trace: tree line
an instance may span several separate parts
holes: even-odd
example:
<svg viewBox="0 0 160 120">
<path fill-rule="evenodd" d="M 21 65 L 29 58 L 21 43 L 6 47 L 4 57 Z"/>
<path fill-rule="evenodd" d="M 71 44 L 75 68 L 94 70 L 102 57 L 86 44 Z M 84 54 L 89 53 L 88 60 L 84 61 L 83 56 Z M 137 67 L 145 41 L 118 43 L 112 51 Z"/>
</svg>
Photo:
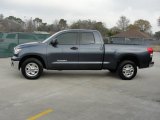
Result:
<svg viewBox="0 0 160 120">
<path fill-rule="evenodd" d="M 98 21 L 87 19 L 89 20 L 80 20 L 73 22 L 70 24 L 67 23 L 67 20 L 64 19 L 56 20 L 51 24 L 48 24 L 44 22 L 43 21 L 41 18 L 32 18 L 25 20 L 23 20 L 20 18 L 13 16 L 4 17 L 3 14 L 0 14 L 0 32 L 27 32 L 40 31 L 44 31 L 52 33 L 54 33 L 61 30 L 68 29 L 94 29 L 100 31 L 103 36 L 103 37 L 107 37 L 112 36 L 123 31 L 130 30 L 132 29 L 141 31 L 148 34 L 152 35 L 151 27 L 152 29 L 152 27 L 149 21 L 148 20 L 140 19 L 137 20 L 132 23 L 130 21 L 126 16 L 121 16 L 114 27 L 110 28 L 110 29 L 106 27 L 105 23 Z M 154 34 L 154 36 L 159 39 L 160 39 L 160 31 L 159 31 Z M 156 21 L 158 21 L 158 26 L 160 26 L 160 18 Z"/>
</svg>

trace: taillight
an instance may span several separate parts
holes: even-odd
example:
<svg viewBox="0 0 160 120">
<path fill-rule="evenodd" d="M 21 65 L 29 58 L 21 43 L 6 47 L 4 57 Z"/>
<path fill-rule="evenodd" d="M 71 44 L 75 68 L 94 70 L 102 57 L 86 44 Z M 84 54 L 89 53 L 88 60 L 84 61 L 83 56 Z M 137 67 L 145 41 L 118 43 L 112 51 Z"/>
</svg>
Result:
<svg viewBox="0 0 160 120">
<path fill-rule="evenodd" d="M 151 48 L 147 48 L 147 50 L 149 54 L 153 54 L 153 49 Z"/>
</svg>

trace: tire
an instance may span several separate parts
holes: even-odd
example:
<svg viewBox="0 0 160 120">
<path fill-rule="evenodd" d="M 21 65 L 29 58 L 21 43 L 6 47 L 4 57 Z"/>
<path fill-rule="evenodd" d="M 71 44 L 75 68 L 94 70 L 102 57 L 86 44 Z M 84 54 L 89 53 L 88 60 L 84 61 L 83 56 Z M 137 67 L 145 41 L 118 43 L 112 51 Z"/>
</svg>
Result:
<svg viewBox="0 0 160 120">
<path fill-rule="evenodd" d="M 27 79 L 34 80 L 39 78 L 43 72 L 43 65 L 42 64 L 38 59 L 34 58 L 29 58 L 27 59 L 22 63 L 21 68 L 22 75 Z"/>
<path fill-rule="evenodd" d="M 119 75 L 121 79 L 126 80 L 131 80 L 136 76 L 137 72 L 137 68 L 136 64 L 132 61 L 128 61 L 130 60 L 121 62 L 118 68 L 118 75 Z"/>
</svg>

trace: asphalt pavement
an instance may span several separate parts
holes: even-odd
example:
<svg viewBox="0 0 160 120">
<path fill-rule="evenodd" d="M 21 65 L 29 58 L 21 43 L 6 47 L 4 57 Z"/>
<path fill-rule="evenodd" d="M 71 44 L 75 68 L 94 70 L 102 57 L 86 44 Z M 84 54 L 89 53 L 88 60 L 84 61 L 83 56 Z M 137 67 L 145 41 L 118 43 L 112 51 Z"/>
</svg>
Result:
<svg viewBox="0 0 160 120">
<path fill-rule="evenodd" d="M 113 74 L 106 70 L 98 71 L 45 71 L 41 78 L 37 80 L 27 80 L 22 76 L 20 71 L 15 70 L 11 68 L 10 63 L 10 58 L 1 58 L 0 61 L 0 120 L 66 120 L 160 120 L 160 53 L 154 53 L 154 58 L 155 64 L 153 67 L 145 69 L 139 69 L 136 77 L 132 80 L 128 81 L 122 80 L 117 76 Z"/>
</svg>

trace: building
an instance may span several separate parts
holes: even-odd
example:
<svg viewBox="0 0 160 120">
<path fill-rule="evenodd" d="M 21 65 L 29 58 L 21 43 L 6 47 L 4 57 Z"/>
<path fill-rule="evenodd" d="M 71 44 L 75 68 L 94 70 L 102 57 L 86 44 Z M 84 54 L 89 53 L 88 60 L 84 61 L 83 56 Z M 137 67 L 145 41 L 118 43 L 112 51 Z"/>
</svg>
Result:
<svg viewBox="0 0 160 120">
<path fill-rule="evenodd" d="M 130 38 L 136 38 L 147 39 L 151 39 L 152 37 L 148 34 L 145 33 L 138 30 L 127 30 L 129 31 L 125 31 L 120 33 L 113 36 L 111 37 L 117 37 Z"/>
<path fill-rule="evenodd" d="M 112 43 L 125 44 L 149 44 L 152 39 L 153 41 L 153 39 L 149 34 L 136 30 L 127 30 L 129 31 L 125 31 L 117 34 L 111 37 L 112 41 Z"/>
</svg>

